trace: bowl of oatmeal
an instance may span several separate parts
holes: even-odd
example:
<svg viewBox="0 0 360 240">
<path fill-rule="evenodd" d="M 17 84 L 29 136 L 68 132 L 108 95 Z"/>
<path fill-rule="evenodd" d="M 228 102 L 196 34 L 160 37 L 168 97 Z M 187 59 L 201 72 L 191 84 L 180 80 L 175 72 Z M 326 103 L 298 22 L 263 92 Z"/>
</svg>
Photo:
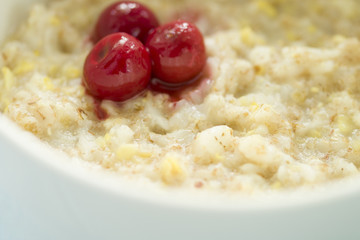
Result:
<svg viewBox="0 0 360 240">
<path fill-rule="evenodd" d="M 360 96 L 358 80 L 360 66 L 359 17 L 357 1 L 303 1 L 299 3 L 275 0 L 267 1 L 170 1 L 162 0 L 142 1 L 156 16 L 161 25 L 180 18 L 195 24 L 203 35 L 207 58 L 206 65 L 196 82 L 179 91 L 163 92 L 149 88 L 126 101 L 100 100 L 91 95 L 84 85 L 84 62 L 95 45 L 91 39 L 98 16 L 112 1 L 68 0 L 39 2 L 18 0 L 10 2 L 1 2 L 0 109 L 0 139 L 3 156 L 0 162 L 0 221 L 0 239 L 116 239 L 121 238 L 142 239 L 152 237 L 162 239 L 217 239 L 221 236 L 244 239 L 274 237 L 281 239 L 336 239 L 344 235 L 357 239 L 359 235 L 354 224 L 358 216 L 360 151 Z"/>
</svg>

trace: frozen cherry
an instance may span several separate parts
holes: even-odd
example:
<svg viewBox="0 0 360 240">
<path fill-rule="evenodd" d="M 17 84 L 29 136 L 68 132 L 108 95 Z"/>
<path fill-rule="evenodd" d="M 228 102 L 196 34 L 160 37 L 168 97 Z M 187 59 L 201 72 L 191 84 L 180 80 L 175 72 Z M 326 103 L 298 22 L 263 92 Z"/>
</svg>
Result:
<svg viewBox="0 0 360 240">
<path fill-rule="evenodd" d="M 116 33 L 107 36 L 97 43 L 87 57 L 84 66 L 84 84 L 90 94 L 101 99 L 107 99 L 117 101 L 124 101 L 140 93 L 146 88 L 151 76 L 151 64 L 149 55 L 144 46 L 139 40 L 126 33 Z"/>
<path fill-rule="evenodd" d="M 154 77 L 168 84 L 178 85 L 192 80 L 201 72 L 205 65 L 206 61 L 206 55 L 203 37 L 197 27 L 189 22 L 181 20 L 178 20 L 156 28 L 154 32 L 150 34 L 147 40 L 146 45 L 149 51 L 152 62 L 152 69 Z"/>
<path fill-rule="evenodd" d="M 154 14 L 147 8 L 145 6 L 133 1 L 121 1 L 112 4 L 103 11 L 98 19 L 92 38 L 95 43 L 107 35 L 118 32 L 125 32 L 137 38 L 144 43 L 146 40 L 150 31 L 154 29 L 158 26 L 158 21 Z"/>
</svg>

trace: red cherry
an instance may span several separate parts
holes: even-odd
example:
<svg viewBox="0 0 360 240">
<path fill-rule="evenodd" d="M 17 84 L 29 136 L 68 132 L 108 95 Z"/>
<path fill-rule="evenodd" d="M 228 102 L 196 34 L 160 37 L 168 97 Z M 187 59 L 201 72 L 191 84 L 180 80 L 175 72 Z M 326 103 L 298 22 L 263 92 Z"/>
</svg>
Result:
<svg viewBox="0 0 360 240">
<path fill-rule="evenodd" d="M 203 37 L 197 27 L 189 22 L 181 20 L 178 20 L 156 28 L 154 32 L 150 34 L 146 43 L 146 47 L 148 48 L 152 62 L 153 76 L 167 83 L 177 85 L 190 81 L 200 74 L 206 63 L 206 55 Z"/>
<path fill-rule="evenodd" d="M 144 43 L 146 40 L 150 31 L 154 29 L 159 25 L 157 19 L 153 13 L 149 9 L 142 5 L 136 2 L 128 1 L 121 1 L 113 4 L 106 8 L 101 14 L 96 25 L 92 38 L 95 43 L 107 35 L 118 32 L 125 32 L 137 38 Z"/>
<path fill-rule="evenodd" d="M 84 76 L 83 81 L 85 86 L 91 95 L 101 99 L 107 99 L 117 101 L 124 101 L 140 93 L 146 88 L 151 76 L 151 64 L 148 52 L 140 41 L 126 33 L 115 33 L 104 38 L 96 44 L 85 60 L 84 69 Z"/>
</svg>

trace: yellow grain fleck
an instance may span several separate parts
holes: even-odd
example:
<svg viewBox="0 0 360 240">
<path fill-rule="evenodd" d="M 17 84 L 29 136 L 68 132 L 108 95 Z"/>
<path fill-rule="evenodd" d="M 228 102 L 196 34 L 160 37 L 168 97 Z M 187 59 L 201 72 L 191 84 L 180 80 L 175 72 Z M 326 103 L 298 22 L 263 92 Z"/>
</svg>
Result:
<svg viewBox="0 0 360 240">
<path fill-rule="evenodd" d="M 142 158 L 149 158 L 153 155 L 152 154 L 151 152 L 138 152 L 137 156 L 141 157 Z"/>
<path fill-rule="evenodd" d="M 77 92 L 78 96 L 82 97 L 83 96 L 85 95 L 85 88 L 84 87 L 80 87 L 80 89 L 79 87 Z"/>
<path fill-rule="evenodd" d="M 61 22 L 59 18 L 55 16 L 52 16 L 49 21 L 51 25 L 55 26 L 59 26 Z"/>
<path fill-rule="evenodd" d="M 306 95 L 304 91 L 297 91 L 293 93 L 292 96 L 291 96 L 294 101 L 299 104 L 303 103 L 306 99 Z"/>
<path fill-rule="evenodd" d="M 33 62 L 27 61 L 20 61 L 13 70 L 13 71 L 15 75 L 19 75 L 24 74 L 30 72 L 35 69 L 35 64 Z"/>
<path fill-rule="evenodd" d="M 312 24 L 307 27 L 307 31 L 312 34 L 313 32 L 314 34 L 317 30 L 317 28 L 313 25 Z"/>
<path fill-rule="evenodd" d="M 310 137 L 315 138 L 320 138 L 322 137 L 322 133 L 321 132 L 319 129 L 311 129 L 308 133 L 307 135 Z"/>
<path fill-rule="evenodd" d="M 134 157 L 147 158 L 149 158 L 153 155 L 151 154 L 153 153 L 140 151 L 139 147 L 137 145 L 133 144 L 123 144 L 125 145 L 121 145 L 116 152 L 116 155 L 119 160 L 125 161 L 134 160 Z"/>
<path fill-rule="evenodd" d="M 360 152 L 360 138 L 356 139 L 355 139 L 351 142 L 351 146 L 353 150 L 353 151 Z"/>
<path fill-rule="evenodd" d="M 251 46 L 254 42 L 254 34 L 253 30 L 249 27 L 246 27 L 240 30 L 242 31 L 240 32 L 242 40 L 246 45 Z"/>
<path fill-rule="evenodd" d="M 217 153 L 217 155 L 216 153 L 213 157 L 214 162 L 215 162 L 219 163 L 224 161 L 225 159 L 225 157 Z"/>
<path fill-rule="evenodd" d="M 298 40 L 298 36 L 292 31 L 287 31 L 286 34 L 286 38 L 290 41 L 294 41 Z"/>
<path fill-rule="evenodd" d="M 106 133 L 104 137 L 105 142 L 108 143 L 109 143 L 111 139 L 111 135 L 108 133 Z"/>
<path fill-rule="evenodd" d="M 35 56 L 40 56 L 40 51 L 38 50 L 34 50 L 34 52 L 33 52 Z"/>
<path fill-rule="evenodd" d="M 346 39 L 347 38 L 342 35 L 335 35 L 333 38 L 333 40 L 334 42 L 339 44 L 340 43 L 344 42 Z"/>
<path fill-rule="evenodd" d="M 250 136 L 255 134 L 255 130 L 253 129 L 254 130 L 249 130 L 246 132 L 246 136 Z"/>
<path fill-rule="evenodd" d="M 265 43 L 264 39 L 263 39 L 259 36 L 255 34 L 251 27 L 247 26 L 242 28 L 241 27 L 240 34 L 242 42 L 248 46 L 253 46 L 257 44 L 263 44 Z"/>
<path fill-rule="evenodd" d="M 104 137 L 98 137 L 96 140 L 97 145 L 101 147 L 101 148 L 105 148 L 106 146 L 106 141 Z"/>
<path fill-rule="evenodd" d="M 10 112 L 9 111 L 9 108 L 7 104 L 3 112 L 6 113 Z"/>
<path fill-rule="evenodd" d="M 251 105 L 251 103 L 248 98 L 243 96 L 244 97 L 240 97 L 237 101 L 238 104 L 242 106 L 247 106 Z"/>
<path fill-rule="evenodd" d="M 4 108 L 3 112 L 6 113 L 10 112 L 9 111 L 9 107 L 10 101 L 7 97 L 3 96 L 2 95 L 1 100 L 2 105 Z"/>
<path fill-rule="evenodd" d="M 71 79 L 78 78 L 81 76 L 81 72 L 78 68 L 74 67 L 70 66 L 72 67 L 69 67 L 65 68 L 64 72 L 67 79 Z"/>
<path fill-rule="evenodd" d="M 48 77 L 44 77 L 43 79 L 44 87 L 45 89 L 50 91 L 54 89 L 54 86 L 51 79 Z"/>
<path fill-rule="evenodd" d="M 138 147 L 133 144 L 124 144 L 123 146 L 122 144 L 116 152 L 116 155 L 119 160 L 127 161 L 131 160 L 136 156 L 138 152 Z"/>
<path fill-rule="evenodd" d="M 167 154 L 162 161 L 160 167 L 160 172 L 162 181 L 166 184 L 170 185 L 174 185 L 179 184 L 183 182 L 185 178 L 185 173 L 184 169 L 180 166 L 179 162 L 179 158 L 173 155 L 169 154 Z"/>
<path fill-rule="evenodd" d="M 280 181 L 278 181 L 274 182 L 271 186 L 271 188 L 275 190 L 280 189 L 281 189 L 282 185 Z"/>
<path fill-rule="evenodd" d="M 265 0 L 261 0 L 257 1 L 257 6 L 260 11 L 264 13 L 269 17 L 275 17 L 277 15 L 277 11 L 276 8 L 267 1 Z"/>
<path fill-rule="evenodd" d="M 343 135 L 348 135 L 353 131 L 355 127 L 353 122 L 351 118 L 342 114 L 336 117 L 335 122 L 337 127 Z"/>
<path fill-rule="evenodd" d="M 258 110 L 259 110 L 260 106 L 260 105 L 255 102 L 253 102 L 250 107 L 250 111 L 254 112 Z"/>
<path fill-rule="evenodd" d="M 310 90 L 312 93 L 318 93 L 320 91 L 319 88 L 315 87 L 311 87 Z"/>
<path fill-rule="evenodd" d="M 59 71 L 59 67 L 56 65 L 51 65 L 48 69 L 48 71 L 49 75 L 54 77 L 55 76 L 56 76 Z"/>
<path fill-rule="evenodd" d="M 4 79 L 5 90 L 10 90 L 10 88 L 12 88 L 15 84 L 15 78 L 13 72 L 7 67 L 3 67 L 2 70 L 2 72 Z"/>
</svg>

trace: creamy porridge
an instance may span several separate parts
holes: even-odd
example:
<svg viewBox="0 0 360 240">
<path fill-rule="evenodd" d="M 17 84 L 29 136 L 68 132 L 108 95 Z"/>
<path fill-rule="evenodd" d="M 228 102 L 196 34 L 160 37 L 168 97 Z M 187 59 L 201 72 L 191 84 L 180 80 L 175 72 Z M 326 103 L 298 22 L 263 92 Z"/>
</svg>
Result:
<svg viewBox="0 0 360 240">
<path fill-rule="evenodd" d="M 109 101 L 95 102 L 91 96 L 87 95 L 81 81 L 84 61 L 92 46 L 89 37 L 98 15 L 110 2 L 90 0 L 61 0 L 44 5 L 38 4 L 33 7 L 28 18 L 14 35 L 1 46 L 0 69 L 0 108 L 2 112 L 26 130 L 31 132 L 50 145 L 64 151 L 74 158 L 82 159 L 131 179 L 145 178 L 159 184 L 179 187 L 248 192 L 291 188 L 306 185 L 312 185 L 357 174 L 360 167 L 360 61 L 360 2 L 356 0 L 334 1 L 318 0 L 288 1 L 282 0 L 230 1 L 171 1 L 161 0 L 143 1 L 154 12 L 162 23 L 179 17 L 195 22 L 204 35 L 208 58 L 207 63 L 208 72 L 197 86 L 190 88 L 175 100 L 167 94 L 159 94 L 149 91 L 140 96 L 123 103 Z M 98 119 L 99 112 L 105 112 L 109 116 L 103 120 Z"/>
</svg>

